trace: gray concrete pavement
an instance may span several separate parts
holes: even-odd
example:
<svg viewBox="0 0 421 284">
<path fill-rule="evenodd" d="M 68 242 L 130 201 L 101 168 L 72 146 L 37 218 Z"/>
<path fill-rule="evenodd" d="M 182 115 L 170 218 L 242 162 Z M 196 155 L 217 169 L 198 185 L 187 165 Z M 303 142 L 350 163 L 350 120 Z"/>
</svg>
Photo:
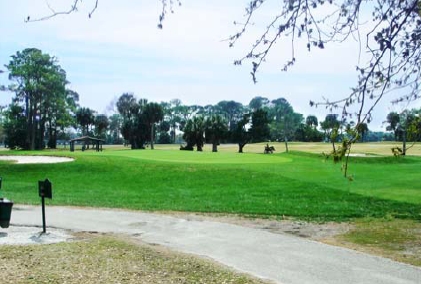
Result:
<svg viewBox="0 0 421 284">
<path fill-rule="evenodd" d="M 214 260 L 243 272 L 284 284 L 327 284 L 331 283 L 352 284 L 364 283 L 375 284 L 421 284 L 421 269 L 389 260 L 292 236 L 272 233 L 261 230 L 217 222 L 188 220 L 164 215 L 116 210 L 83 209 L 63 207 L 54 207 L 48 206 L 46 212 L 48 226 L 77 231 L 109 232 L 127 234 L 149 243 L 159 244 L 180 251 L 208 257 Z M 36 207 L 18 205 L 13 208 L 11 225 L 42 225 L 40 206 Z"/>
</svg>

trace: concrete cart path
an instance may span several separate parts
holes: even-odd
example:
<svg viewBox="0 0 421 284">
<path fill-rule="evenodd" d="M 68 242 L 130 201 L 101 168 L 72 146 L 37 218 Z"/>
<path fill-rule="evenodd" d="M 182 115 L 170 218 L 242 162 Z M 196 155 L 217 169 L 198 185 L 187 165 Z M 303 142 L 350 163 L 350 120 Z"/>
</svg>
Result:
<svg viewBox="0 0 421 284">
<path fill-rule="evenodd" d="M 163 215 L 115 210 L 84 209 L 64 207 L 50 207 L 46 207 L 47 231 L 49 226 L 77 231 L 84 231 L 107 232 L 126 234 L 149 243 L 159 244 L 180 251 L 208 257 L 243 272 L 284 284 L 319 284 L 337 283 L 346 284 L 368 283 L 373 284 L 421 284 L 421 269 L 416 267 L 395 262 L 385 259 L 292 236 L 272 233 L 257 229 L 243 227 L 235 225 L 208 221 L 195 221 Z M 12 212 L 11 225 L 42 225 L 41 207 L 15 205 Z"/>
</svg>

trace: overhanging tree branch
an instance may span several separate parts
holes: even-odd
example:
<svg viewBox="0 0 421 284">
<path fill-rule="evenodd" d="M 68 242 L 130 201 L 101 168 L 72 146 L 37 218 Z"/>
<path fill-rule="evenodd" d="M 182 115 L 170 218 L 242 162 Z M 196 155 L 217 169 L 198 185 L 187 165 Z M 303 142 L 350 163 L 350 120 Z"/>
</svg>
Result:
<svg viewBox="0 0 421 284">
<path fill-rule="evenodd" d="M 46 4 L 51 12 L 50 14 L 37 18 L 31 18 L 31 16 L 27 16 L 27 17 L 24 22 L 31 22 L 42 21 L 46 20 L 62 15 L 68 15 L 77 11 L 78 11 L 78 8 L 82 1 L 80 0 L 72 0 L 74 1 L 70 8 L 68 10 L 62 11 L 57 11 L 50 5 L 48 1 L 46 1 Z M 99 0 L 95 0 L 95 5 L 89 14 L 89 18 L 94 13 L 97 8 Z"/>
<path fill-rule="evenodd" d="M 310 52 L 312 47 L 324 48 L 328 44 L 334 42 L 342 42 L 352 36 L 360 41 L 360 49 L 362 48 L 360 32 L 362 27 L 371 27 L 365 38 L 365 49 L 370 56 L 367 64 L 357 67 L 358 75 L 357 83 L 349 94 L 335 101 L 309 102 L 314 106 L 324 105 L 329 109 L 342 108 L 342 116 L 356 116 L 358 123 L 370 122 L 372 111 L 383 98 L 386 93 L 395 92 L 402 89 L 409 94 L 405 95 L 397 94 L 396 102 L 408 99 L 413 100 L 419 98 L 420 67 L 421 63 L 420 49 L 421 35 L 420 2 L 416 0 L 378 0 L 376 2 L 365 0 L 290 0 L 283 2 L 282 7 L 272 18 L 267 26 L 262 32 L 262 36 L 250 47 L 250 51 L 244 56 L 233 63 L 239 65 L 246 61 L 251 61 L 252 67 L 252 80 L 256 82 L 256 74 L 268 55 L 274 49 L 276 41 L 287 40 L 291 42 L 291 58 L 285 62 L 282 71 L 286 71 L 296 62 L 295 51 L 295 39 L 304 37 L 306 46 Z M 267 0 L 250 0 L 246 14 L 246 23 L 238 33 L 230 37 L 230 46 L 234 45 L 247 33 L 250 23 L 257 12 Z M 361 15 L 365 15 L 366 20 L 361 21 Z M 351 106 L 358 105 L 356 110 Z"/>
<path fill-rule="evenodd" d="M 33 22 L 44 21 L 58 16 L 67 15 L 77 12 L 79 8 L 82 4 L 82 0 L 71 0 L 73 1 L 70 8 L 68 10 L 64 10 L 58 11 L 53 8 L 47 0 L 46 0 L 46 4 L 51 13 L 45 16 L 37 17 L 34 18 L 28 15 L 24 22 Z M 162 10 L 159 16 L 158 28 L 162 28 L 164 19 L 168 12 L 173 13 L 173 8 L 175 4 L 181 7 L 181 0 L 159 0 L 162 4 Z M 99 4 L 99 0 L 95 0 L 95 1 L 89 13 L 87 14 L 90 19 L 98 8 Z"/>
</svg>

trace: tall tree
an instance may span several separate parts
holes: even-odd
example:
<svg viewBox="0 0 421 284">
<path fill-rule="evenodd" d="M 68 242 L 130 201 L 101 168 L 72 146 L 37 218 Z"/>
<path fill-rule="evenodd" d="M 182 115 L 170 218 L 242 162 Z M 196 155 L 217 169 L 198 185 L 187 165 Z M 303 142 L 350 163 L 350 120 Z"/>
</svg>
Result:
<svg viewBox="0 0 421 284">
<path fill-rule="evenodd" d="M 171 137 L 169 133 L 171 128 L 169 121 L 165 120 L 164 120 L 160 122 L 158 129 L 158 136 L 157 143 L 162 144 L 168 144 L 172 143 Z"/>
<path fill-rule="evenodd" d="M 188 120 L 192 118 L 195 115 L 194 110 L 195 109 L 190 106 L 189 106 L 181 104 L 176 109 L 176 114 L 178 118 L 177 117 L 178 130 L 183 131 L 185 126 L 186 126 Z"/>
<path fill-rule="evenodd" d="M 125 144 L 130 144 L 132 149 L 136 149 L 138 144 L 135 140 L 135 134 L 136 128 L 135 126 L 140 109 L 135 97 L 133 93 L 123 93 L 119 98 L 116 104 L 117 105 L 117 109 L 123 120 L 122 125 L 122 135 L 125 140 Z"/>
<path fill-rule="evenodd" d="M 158 123 L 163 120 L 164 116 L 164 112 L 163 108 L 160 104 L 156 103 L 149 103 L 144 107 L 143 112 L 143 118 L 145 122 L 148 126 L 150 130 L 150 141 L 151 149 L 154 149 L 155 126 L 156 123 Z"/>
<path fill-rule="evenodd" d="M 238 121 L 235 124 L 230 131 L 231 131 L 232 138 L 234 142 L 238 144 L 239 149 L 238 151 L 239 153 L 243 153 L 243 149 L 247 143 L 251 142 L 251 135 L 248 129 L 251 123 L 251 114 L 246 113 L 248 114 L 243 114 L 242 118 Z"/>
<path fill-rule="evenodd" d="M 412 116 L 408 129 L 408 137 L 410 141 L 416 142 L 420 142 L 421 140 L 421 108 L 419 109 L 415 109 L 411 110 Z"/>
<path fill-rule="evenodd" d="M 295 138 L 297 141 L 310 142 L 319 142 L 323 140 L 323 135 L 322 133 L 318 131 L 317 126 L 318 128 L 318 120 L 316 116 L 312 115 L 308 115 L 305 120 L 305 123 L 301 123 L 299 127 L 296 130 L 295 135 L 294 133 Z"/>
<path fill-rule="evenodd" d="M 187 117 L 183 115 L 184 111 L 186 108 L 179 99 L 174 99 L 170 101 L 170 105 L 167 114 L 170 125 L 170 130 L 171 142 L 174 143 L 176 142 L 176 135 L 177 131 L 181 131 L 185 124 L 185 117 Z"/>
<path fill-rule="evenodd" d="M 317 128 L 318 124 L 318 120 L 316 116 L 314 115 L 308 115 L 306 118 L 306 125 L 307 125 L 313 128 Z"/>
<path fill-rule="evenodd" d="M 5 106 L 0 106 L 0 144 L 4 144 L 6 136 L 4 128 L 4 123 L 5 123 L 7 107 Z"/>
<path fill-rule="evenodd" d="M 361 140 L 361 142 L 364 142 L 367 134 L 368 134 L 369 131 L 367 123 L 360 123 L 357 127 L 356 129 Z"/>
<path fill-rule="evenodd" d="M 320 122 L 321 129 L 324 131 L 325 135 L 325 139 L 329 140 L 332 143 L 333 151 L 336 152 L 335 142 L 337 141 L 339 134 L 339 129 L 341 125 L 341 123 L 338 119 L 338 115 L 336 114 L 327 114 L 324 121 Z"/>
<path fill-rule="evenodd" d="M 251 135 L 252 142 L 256 143 L 261 142 L 267 141 L 270 137 L 270 133 L 268 113 L 263 109 L 258 109 L 254 111 L 253 110 L 251 117 L 251 126 L 249 130 Z"/>
<path fill-rule="evenodd" d="M 392 112 L 387 115 L 386 122 L 388 124 L 386 128 L 387 131 L 393 131 L 395 139 L 395 141 L 398 141 L 399 134 L 402 132 L 400 125 L 400 115 L 396 112 Z"/>
<path fill-rule="evenodd" d="M 47 122 L 52 127 L 53 120 L 57 120 L 58 113 L 66 110 L 66 91 L 65 87 L 67 83 L 65 71 L 60 67 L 56 58 L 42 52 L 41 50 L 33 48 L 27 48 L 11 56 L 11 60 L 7 66 L 9 73 L 9 79 L 17 83 L 10 88 L 16 93 L 15 101 L 23 104 L 26 120 L 26 144 L 23 148 L 32 150 L 36 149 L 40 149 L 44 147 L 44 136 Z"/>
<path fill-rule="evenodd" d="M 104 114 L 99 114 L 95 116 L 94 121 L 95 129 L 95 133 L 98 138 L 105 139 L 106 133 L 106 132 L 110 124 L 108 117 Z"/>
<path fill-rule="evenodd" d="M 322 133 L 316 129 L 318 128 L 309 125 L 306 123 L 301 123 L 299 127 L 297 129 L 294 135 L 294 136 L 297 141 L 308 142 L 321 142 L 323 139 L 323 133 Z"/>
<path fill-rule="evenodd" d="M 410 137 L 412 140 L 413 141 L 420 141 L 421 139 L 421 135 L 420 137 L 421 131 L 421 108 L 417 109 L 413 109 L 410 111 L 412 115 L 411 124 L 411 126 L 409 126 L 413 129 L 410 129 L 411 134 Z"/>
<path fill-rule="evenodd" d="M 390 130 L 394 130 L 395 136 L 395 140 L 402 141 L 402 148 L 400 148 L 401 155 L 406 155 L 408 149 L 413 147 L 415 142 L 420 140 L 421 131 L 420 116 L 421 110 L 414 109 L 410 110 L 406 110 L 399 114 L 392 112 L 387 115 L 387 120 L 389 124 L 386 128 Z M 407 141 L 413 141 L 413 145 L 407 146 Z"/>
<path fill-rule="evenodd" d="M 19 148 L 24 149 L 27 145 L 26 137 L 27 129 L 27 123 L 24 108 L 16 103 L 12 103 L 6 111 L 5 114 L 5 118 L 3 124 L 6 137 L 5 144 L 8 148 L 12 149 Z"/>
<path fill-rule="evenodd" d="M 253 111 L 263 108 L 269 107 L 268 106 L 270 102 L 269 99 L 265 97 L 258 96 L 253 98 L 252 99 L 249 103 L 249 108 Z"/>
<path fill-rule="evenodd" d="M 203 151 L 204 142 L 205 142 L 204 132 L 205 128 L 204 121 L 204 117 L 202 116 L 194 116 L 193 118 L 188 120 L 184 128 L 184 132 L 183 137 L 187 144 L 185 147 L 182 147 L 182 150 L 193 150 L 194 145 L 195 146 L 197 147 L 197 151 Z"/>
<path fill-rule="evenodd" d="M 121 144 L 120 133 L 121 135 L 122 130 L 122 126 L 123 122 L 122 117 L 120 114 L 114 114 L 109 117 L 109 123 L 110 143 L 113 144 Z"/>
<path fill-rule="evenodd" d="M 215 106 L 210 104 L 203 106 L 203 115 L 208 116 L 215 115 L 213 114 L 218 114 L 218 108 Z"/>
<path fill-rule="evenodd" d="M 76 112 L 78 105 L 79 96 L 77 92 L 67 89 L 66 88 L 65 96 L 63 99 L 59 97 L 51 97 L 43 106 L 46 110 L 46 125 L 48 138 L 48 142 L 47 144 L 49 148 L 56 148 L 57 144 L 57 138 L 60 133 L 64 134 L 67 128 L 75 125 L 75 118 Z"/>
<path fill-rule="evenodd" d="M 236 122 L 231 133 L 234 142 L 238 144 L 239 149 L 238 152 L 243 154 L 243 149 L 245 145 L 251 142 L 260 142 L 265 141 L 269 136 L 270 132 L 268 124 L 269 122 L 268 116 L 266 111 L 262 109 L 257 109 L 255 112 L 243 114 L 242 119 Z"/>
<path fill-rule="evenodd" d="M 82 134 L 83 136 L 88 135 L 89 135 L 89 126 L 94 125 L 95 121 L 95 111 L 89 108 L 84 107 L 80 107 L 76 112 L 76 119 L 77 123 L 81 126 Z"/>
<path fill-rule="evenodd" d="M 116 104 L 118 112 L 126 119 L 131 119 L 132 115 L 136 113 L 137 113 L 138 107 L 138 105 L 133 93 L 123 93 L 119 98 Z"/>
<path fill-rule="evenodd" d="M 234 101 L 230 100 L 232 101 L 221 101 L 216 105 L 216 109 L 219 110 L 219 113 L 224 116 L 228 124 L 229 129 L 232 129 L 233 126 L 237 120 L 241 119 L 241 117 L 244 111 L 244 107 L 241 103 Z"/>
<path fill-rule="evenodd" d="M 144 109 L 147 104 L 147 99 L 142 99 L 136 100 L 133 94 L 124 93 L 119 99 L 117 103 L 117 108 L 123 118 L 122 134 L 125 140 L 129 142 L 132 149 L 144 149 L 144 146 L 147 141 L 150 140 L 150 130 L 146 121 L 143 113 Z"/>
<path fill-rule="evenodd" d="M 221 115 L 215 115 L 215 114 L 206 118 L 204 123 L 205 127 L 205 134 L 206 140 L 208 140 L 212 145 L 212 152 L 217 152 L 217 147 L 219 144 L 221 139 L 222 139 L 227 135 L 228 131 L 227 123 L 226 122 Z"/>
<path fill-rule="evenodd" d="M 285 145 L 286 152 L 288 152 L 288 141 L 292 140 L 296 131 L 299 127 L 303 119 L 302 115 L 294 112 L 293 108 L 285 98 L 279 98 L 272 101 L 272 107 L 270 110 L 270 116 L 274 118 L 271 124 L 271 135 L 274 140 L 279 141 L 284 141 Z"/>
<path fill-rule="evenodd" d="M 155 124 L 163 120 L 164 116 L 164 110 L 162 105 L 157 103 L 148 103 L 146 99 L 139 99 L 138 102 L 132 93 L 125 93 L 117 100 L 117 109 L 122 117 L 123 121 L 122 128 L 122 134 L 125 140 L 129 142 L 132 149 L 143 149 L 146 142 L 150 141 L 152 150 L 154 148 Z"/>
</svg>

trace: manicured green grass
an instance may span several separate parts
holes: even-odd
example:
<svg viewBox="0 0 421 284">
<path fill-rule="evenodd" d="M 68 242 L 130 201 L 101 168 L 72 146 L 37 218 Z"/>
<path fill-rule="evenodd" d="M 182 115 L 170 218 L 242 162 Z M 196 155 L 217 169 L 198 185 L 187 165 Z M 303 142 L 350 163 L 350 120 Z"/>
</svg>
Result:
<svg viewBox="0 0 421 284">
<path fill-rule="evenodd" d="M 294 152 L 269 155 L 253 153 L 238 154 L 233 152 L 203 153 L 174 150 L 114 150 L 108 149 L 103 152 L 36 152 L 36 154 L 51 154 L 71 156 L 75 158 L 75 162 L 56 164 L 12 164 L 8 162 L 0 162 L 0 174 L 3 178 L 4 195 L 18 203 L 40 204 L 37 192 L 37 181 L 49 178 L 53 184 L 53 199 L 49 203 L 55 205 L 71 205 L 111 207 L 146 210 L 159 210 L 230 213 L 257 216 L 289 216 L 308 220 L 327 221 L 338 221 L 364 217 L 379 217 L 392 216 L 400 218 L 421 219 L 421 189 L 419 181 L 420 157 L 407 157 L 400 159 L 390 157 L 368 158 L 352 158 L 349 171 L 354 176 L 354 181 L 343 178 L 340 171 L 340 166 L 324 160 L 323 155 Z M 35 154 L 27 152 L 16 152 L 20 154 Z"/>
</svg>

